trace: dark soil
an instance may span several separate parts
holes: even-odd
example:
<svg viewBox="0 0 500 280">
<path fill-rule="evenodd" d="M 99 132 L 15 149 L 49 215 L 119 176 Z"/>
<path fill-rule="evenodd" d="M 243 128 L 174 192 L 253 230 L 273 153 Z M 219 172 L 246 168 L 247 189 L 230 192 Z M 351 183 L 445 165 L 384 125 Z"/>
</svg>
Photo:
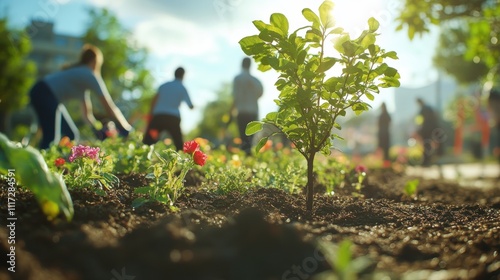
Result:
<svg viewBox="0 0 500 280">
<path fill-rule="evenodd" d="M 347 187 L 335 189 L 335 196 L 316 195 L 314 209 L 310 214 L 305 209 L 304 195 L 290 195 L 281 190 L 261 188 L 242 194 L 217 195 L 199 188 L 200 180 L 195 174 L 189 178 L 185 194 L 178 202 L 179 212 L 173 212 L 165 205 L 152 202 L 134 210 L 130 205 L 135 196 L 132 189 L 146 184 L 143 175 L 120 176 L 121 184 L 104 197 L 87 190 L 71 190 L 75 211 L 73 222 L 47 223 L 30 192 L 19 190 L 16 194 L 16 222 L 15 235 L 16 273 L 8 272 L 5 258 L 9 252 L 7 220 L 7 198 L 5 181 L 0 183 L 0 252 L 4 260 L 0 264 L 0 279 L 48 279 L 52 280 L 91 279 L 139 280 L 168 279 L 232 279 L 236 280 L 293 279 L 313 279 L 322 272 L 333 270 L 316 246 L 318 240 L 338 244 L 344 239 L 352 240 L 354 258 L 365 257 L 371 262 L 359 273 L 360 278 L 371 279 L 500 279 L 500 187 L 489 189 L 467 188 L 441 181 L 421 180 L 416 199 L 403 195 L 403 186 L 411 178 L 389 171 L 376 171 L 367 177 L 367 183 L 358 195 L 352 195 L 353 189 Z"/>
</svg>

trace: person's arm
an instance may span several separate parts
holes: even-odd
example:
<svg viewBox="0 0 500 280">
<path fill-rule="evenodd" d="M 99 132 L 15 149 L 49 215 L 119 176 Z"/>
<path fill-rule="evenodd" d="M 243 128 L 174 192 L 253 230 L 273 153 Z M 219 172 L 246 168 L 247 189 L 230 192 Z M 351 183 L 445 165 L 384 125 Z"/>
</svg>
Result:
<svg viewBox="0 0 500 280">
<path fill-rule="evenodd" d="M 95 117 L 93 113 L 93 110 L 90 96 L 89 92 L 86 92 L 82 103 L 83 113 L 84 120 L 90 125 L 96 129 L 100 129 L 99 124 L 100 124 Z"/>
<path fill-rule="evenodd" d="M 100 100 L 106 111 L 108 115 L 112 116 L 125 130 L 129 131 L 133 128 L 132 127 L 125 118 L 120 110 L 115 104 L 109 95 L 105 94 L 105 95 L 100 96 Z"/>
<path fill-rule="evenodd" d="M 186 89 L 185 92 L 185 98 L 186 102 L 190 109 L 193 109 L 194 107 L 194 105 L 193 105 L 189 95 Z"/>
</svg>

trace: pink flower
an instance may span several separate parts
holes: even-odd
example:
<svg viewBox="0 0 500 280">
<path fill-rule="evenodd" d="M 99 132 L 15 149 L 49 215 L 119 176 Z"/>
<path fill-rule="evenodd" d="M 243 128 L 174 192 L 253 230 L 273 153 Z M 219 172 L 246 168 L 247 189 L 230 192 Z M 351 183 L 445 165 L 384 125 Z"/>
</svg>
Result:
<svg viewBox="0 0 500 280">
<path fill-rule="evenodd" d="M 54 161 L 54 163 L 56 167 L 60 167 L 64 165 L 65 163 L 65 159 L 64 159 L 60 157 L 58 158 Z"/>
<path fill-rule="evenodd" d="M 183 151 L 188 154 L 192 154 L 199 149 L 199 145 L 196 141 L 192 140 L 192 141 L 185 142 L 183 146 Z"/>
<path fill-rule="evenodd" d="M 355 168 L 355 171 L 358 173 L 364 173 L 362 172 L 366 173 L 367 169 L 365 166 L 361 165 L 357 165 Z"/>
<path fill-rule="evenodd" d="M 203 166 L 205 164 L 207 157 L 208 156 L 201 151 L 200 150 L 196 150 L 193 155 L 193 157 L 194 163 L 200 166 Z"/>
<path fill-rule="evenodd" d="M 94 160 L 99 163 L 100 163 L 99 155 L 100 149 L 99 147 L 92 147 L 80 145 L 76 146 L 71 147 L 71 154 L 68 161 L 72 162 L 78 158 L 84 158 L 86 157 Z"/>
</svg>

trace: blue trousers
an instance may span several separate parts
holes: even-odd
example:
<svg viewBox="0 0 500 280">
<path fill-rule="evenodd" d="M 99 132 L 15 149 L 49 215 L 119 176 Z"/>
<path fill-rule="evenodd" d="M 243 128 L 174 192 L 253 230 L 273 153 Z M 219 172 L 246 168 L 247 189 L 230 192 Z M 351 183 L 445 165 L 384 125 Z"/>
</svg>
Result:
<svg viewBox="0 0 500 280">
<path fill-rule="evenodd" d="M 55 120 L 57 107 L 59 106 L 59 102 L 48 86 L 44 81 L 38 81 L 32 88 L 30 91 L 30 103 L 33 107 L 37 116 L 39 125 L 42 131 L 42 139 L 39 145 L 40 150 L 48 148 L 55 137 Z M 67 136 L 73 140 L 75 136 L 64 116 L 61 117 L 61 136 Z"/>
</svg>

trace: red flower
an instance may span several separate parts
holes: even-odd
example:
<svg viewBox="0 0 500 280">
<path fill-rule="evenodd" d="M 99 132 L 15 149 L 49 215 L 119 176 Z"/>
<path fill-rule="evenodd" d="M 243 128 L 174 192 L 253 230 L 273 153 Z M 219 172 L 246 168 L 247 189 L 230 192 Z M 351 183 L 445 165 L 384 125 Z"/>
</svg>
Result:
<svg viewBox="0 0 500 280">
<path fill-rule="evenodd" d="M 361 165 L 357 165 L 355 168 L 355 170 L 357 173 L 361 173 L 365 172 L 366 174 L 367 168 L 365 166 Z"/>
<path fill-rule="evenodd" d="M 156 129 L 150 129 L 148 132 L 151 137 L 155 140 L 157 140 L 159 136 L 159 131 Z"/>
<path fill-rule="evenodd" d="M 183 146 L 183 151 L 188 154 L 192 154 L 199 149 L 199 144 L 193 140 L 191 141 L 185 142 Z"/>
<path fill-rule="evenodd" d="M 196 165 L 203 166 L 205 164 L 207 157 L 208 156 L 201 151 L 199 150 L 196 150 L 193 155 L 193 159 Z"/>
<path fill-rule="evenodd" d="M 55 163 L 56 168 L 57 167 L 60 167 L 65 164 L 65 159 L 61 158 L 57 158 L 54 163 Z"/>
</svg>

